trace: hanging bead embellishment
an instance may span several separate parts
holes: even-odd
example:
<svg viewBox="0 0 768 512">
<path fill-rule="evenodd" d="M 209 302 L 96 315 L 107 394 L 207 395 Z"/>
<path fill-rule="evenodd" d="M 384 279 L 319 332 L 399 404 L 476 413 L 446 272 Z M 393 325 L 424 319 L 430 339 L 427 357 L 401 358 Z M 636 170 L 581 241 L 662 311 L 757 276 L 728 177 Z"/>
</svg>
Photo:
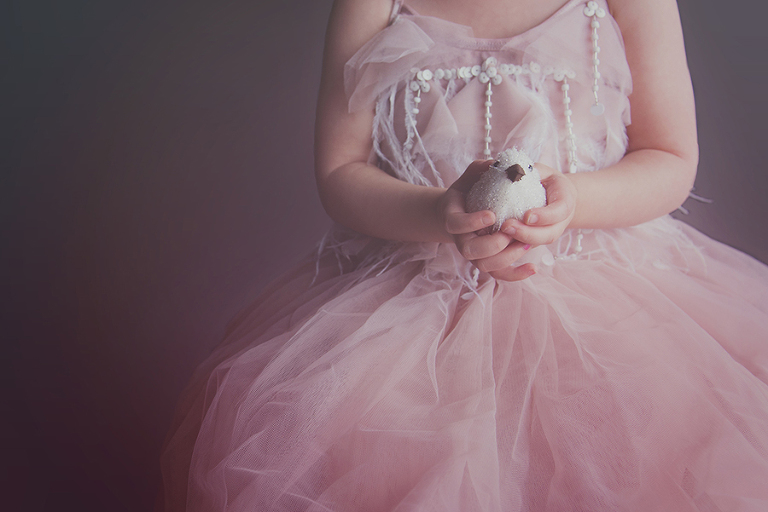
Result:
<svg viewBox="0 0 768 512">
<path fill-rule="evenodd" d="M 571 117 L 573 113 L 570 106 L 571 100 L 569 94 L 570 87 L 567 76 L 561 76 L 556 74 L 555 79 L 562 82 L 561 89 L 563 97 L 565 124 L 567 132 L 566 140 L 568 155 L 567 157 L 568 163 L 567 173 L 575 173 L 577 170 L 576 157 L 576 145 L 572 119 Z M 579 229 L 576 238 L 576 244 L 573 251 L 578 254 L 582 252 L 583 248 L 581 243 L 583 236 L 581 229 Z M 542 262 L 548 266 L 554 263 L 554 259 Z"/>
<path fill-rule="evenodd" d="M 490 159 L 492 154 L 491 149 L 492 138 L 491 135 L 492 126 L 491 121 L 492 115 L 491 111 L 493 90 L 491 85 L 499 85 L 503 80 L 497 69 L 497 59 L 493 57 L 489 57 L 483 64 L 481 70 L 478 74 L 478 79 L 481 83 L 488 84 L 485 93 L 485 111 L 484 115 L 485 121 L 484 130 L 485 128 L 484 147 L 483 153 L 486 159 Z"/>
<path fill-rule="evenodd" d="M 593 51 L 593 84 L 592 88 L 594 99 L 594 103 L 590 109 L 591 113 L 596 116 L 602 115 L 605 110 L 605 106 L 599 102 L 598 95 L 600 74 L 599 69 L 600 62 L 599 57 L 600 49 L 598 41 L 599 41 L 598 29 L 600 25 L 598 18 L 604 18 L 607 12 L 594 1 L 589 1 L 583 11 L 586 17 L 592 17 L 591 24 L 592 31 L 591 36 Z"/>
<path fill-rule="evenodd" d="M 484 114 L 485 119 L 485 123 L 484 127 L 485 131 L 485 135 L 484 139 L 485 145 L 483 153 L 486 159 L 490 159 L 492 154 L 490 147 L 492 142 L 491 133 L 492 128 L 491 121 L 492 115 L 491 111 L 492 101 L 492 86 L 489 81 L 485 92 L 486 98 L 485 104 L 486 110 Z"/>
<path fill-rule="evenodd" d="M 413 81 L 411 85 L 411 90 L 417 93 L 413 99 L 414 105 L 412 112 L 414 115 L 419 113 L 419 105 L 421 101 L 421 96 L 422 92 L 427 93 L 430 91 L 430 86 L 428 82 L 433 78 L 433 73 L 428 69 L 423 70 L 416 70 L 416 76 L 417 80 Z"/>
<path fill-rule="evenodd" d="M 564 110 L 565 124 L 567 132 L 566 138 L 568 167 L 567 172 L 570 173 L 576 172 L 577 168 L 576 159 L 576 145 L 572 119 L 571 117 L 573 113 L 570 106 L 571 100 L 569 94 L 570 85 L 569 85 L 567 76 L 562 76 L 561 80 L 557 81 L 562 81 L 561 90 L 563 95 L 562 98 Z"/>
<path fill-rule="evenodd" d="M 568 153 L 568 173 L 574 173 L 577 171 L 576 156 L 576 149 L 575 136 L 573 130 L 573 124 L 571 119 L 572 111 L 570 107 L 569 86 L 567 78 L 564 78 L 561 88 L 563 92 L 564 114 L 565 115 L 566 127 L 568 133 L 567 137 Z M 576 236 L 576 243 L 573 251 L 577 254 L 583 251 L 582 243 L 583 235 L 581 228 L 579 229 Z"/>
<path fill-rule="evenodd" d="M 414 74 L 415 79 L 410 82 L 409 87 L 412 93 L 414 93 L 413 100 L 413 106 L 410 110 L 410 112 L 406 111 L 407 117 L 410 118 L 411 129 L 415 130 L 416 126 L 416 116 L 420 111 L 420 104 L 422 100 L 421 96 L 422 92 L 428 93 L 431 88 L 429 82 L 434 76 L 431 70 L 427 69 L 421 70 L 414 68 L 410 71 Z M 413 146 L 413 131 L 409 130 L 407 139 L 404 144 L 404 149 L 409 152 Z"/>
</svg>

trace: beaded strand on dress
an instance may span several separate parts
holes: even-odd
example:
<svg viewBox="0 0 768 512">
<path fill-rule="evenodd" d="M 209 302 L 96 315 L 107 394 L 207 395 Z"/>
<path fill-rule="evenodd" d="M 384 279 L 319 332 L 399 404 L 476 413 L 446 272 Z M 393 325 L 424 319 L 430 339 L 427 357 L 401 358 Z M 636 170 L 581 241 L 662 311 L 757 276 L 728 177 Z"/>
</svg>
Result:
<svg viewBox="0 0 768 512">
<path fill-rule="evenodd" d="M 598 19 L 605 17 L 606 13 L 604 9 L 598 6 L 597 2 L 593 1 L 589 1 L 583 11 L 586 17 L 592 17 L 591 24 L 592 31 L 591 36 L 593 51 L 593 84 L 592 88 L 594 99 L 594 103 L 590 110 L 593 115 L 598 116 L 603 114 L 605 110 L 605 106 L 599 102 L 598 95 L 599 86 L 598 82 L 601 77 L 599 70 L 599 66 L 600 62 L 599 58 L 600 48 L 598 43 L 599 39 L 598 30 L 600 26 Z"/>
<path fill-rule="evenodd" d="M 590 25 L 591 27 L 593 78 L 592 92 L 594 99 L 594 104 L 589 108 L 592 115 L 599 116 L 605 113 L 605 106 L 599 102 L 598 94 L 601 75 L 599 71 L 599 51 L 600 53 L 598 29 L 600 25 L 598 18 L 603 18 L 606 14 L 605 10 L 598 6 L 597 2 L 590 0 L 584 10 L 584 15 L 592 18 Z M 568 172 L 572 173 L 576 171 L 575 155 L 576 146 L 573 131 L 573 125 L 570 121 L 570 99 L 568 95 L 569 86 L 566 80 L 562 87 L 564 95 L 566 126 L 568 131 L 569 147 L 569 167 Z M 582 229 L 578 229 L 576 237 L 576 244 L 573 250 L 577 255 L 583 251 L 582 241 L 584 236 Z"/>
</svg>

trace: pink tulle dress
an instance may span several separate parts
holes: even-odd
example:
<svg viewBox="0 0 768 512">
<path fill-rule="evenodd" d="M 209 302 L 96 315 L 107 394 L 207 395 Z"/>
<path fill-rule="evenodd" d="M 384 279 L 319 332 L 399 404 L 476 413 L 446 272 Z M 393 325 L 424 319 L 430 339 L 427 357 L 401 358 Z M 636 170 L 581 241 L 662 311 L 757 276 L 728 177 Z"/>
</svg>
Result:
<svg viewBox="0 0 768 512">
<path fill-rule="evenodd" d="M 439 512 L 588 511 L 768 511 L 768 267 L 668 216 L 632 228 L 568 232 L 552 245 L 532 249 L 526 256 L 540 271 L 522 282 L 499 282 L 472 269 L 451 244 L 387 242 L 335 227 L 303 265 L 277 280 L 231 323 L 223 343 L 198 369 L 180 405 L 163 457 L 165 511 L 432 511 Z M 515 145 L 537 160 L 565 171 L 586 172 L 616 163 L 625 154 L 631 80 L 620 32 L 605 3 L 572 0 L 540 25 L 509 39 L 477 39 L 469 28 L 396 5 L 391 22 L 347 63 L 345 81 L 351 109 L 375 109 L 371 161 L 400 179 L 427 186 L 449 185 L 473 160 Z"/>
</svg>

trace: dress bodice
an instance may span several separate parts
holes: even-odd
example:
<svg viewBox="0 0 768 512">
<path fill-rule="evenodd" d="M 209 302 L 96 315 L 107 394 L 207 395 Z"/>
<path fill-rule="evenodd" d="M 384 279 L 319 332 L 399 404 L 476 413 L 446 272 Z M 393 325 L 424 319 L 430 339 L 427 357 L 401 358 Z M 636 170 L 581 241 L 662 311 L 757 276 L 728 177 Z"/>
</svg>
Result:
<svg viewBox="0 0 768 512">
<path fill-rule="evenodd" d="M 348 62 L 344 72 L 350 110 L 375 108 L 371 161 L 403 180 L 424 185 L 449 185 L 473 159 L 494 157 L 499 151 L 516 145 L 537 160 L 566 172 L 594 170 L 615 163 L 625 154 L 631 80 L 620 31 L 604 2 L 570 1 L 540 24 L 516 36 L 503 39 L 476 39 L 470 27 L 420 14 L 405 6 L 398 6 L 389 26 L 364 45 Z"/>
</svg>

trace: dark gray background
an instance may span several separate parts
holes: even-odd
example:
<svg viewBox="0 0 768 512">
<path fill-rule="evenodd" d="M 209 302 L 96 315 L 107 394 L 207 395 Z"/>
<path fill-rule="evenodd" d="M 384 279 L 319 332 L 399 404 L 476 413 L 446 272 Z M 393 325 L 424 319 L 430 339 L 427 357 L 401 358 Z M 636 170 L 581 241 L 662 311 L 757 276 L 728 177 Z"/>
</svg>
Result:
<svg viewBox="0 0 768 512">
<path fill-rule="evenodd" d="M 2 500 L 5 510 L 149 510 L 156 490 L 158 453 L 177 397 L 195 365 L 217 344 L 227 320 L 252 299 L 266 283 L 312 249 L 329 223 L 315 195 L 312 168 L 312 128 L 324 29 L 331 0 L 245 2 L 70 0 L 27 0 L 12 2 L 2 17 L 2 128 L 0 185 L 0 255 L 5 393 L 0 419 L 4 443 L 2 483 L 9 485 Z M 692 213 L 686 220 L 710 235 L 768 262 L 765 196 L 768 192 L 765 88 L 768 71 L 765 7 L 755 1 L 680 0 L 698 107 L 701 156 L 696 192 L 715 201 L 712 206 L 687 201 Z"/>
</svg>

